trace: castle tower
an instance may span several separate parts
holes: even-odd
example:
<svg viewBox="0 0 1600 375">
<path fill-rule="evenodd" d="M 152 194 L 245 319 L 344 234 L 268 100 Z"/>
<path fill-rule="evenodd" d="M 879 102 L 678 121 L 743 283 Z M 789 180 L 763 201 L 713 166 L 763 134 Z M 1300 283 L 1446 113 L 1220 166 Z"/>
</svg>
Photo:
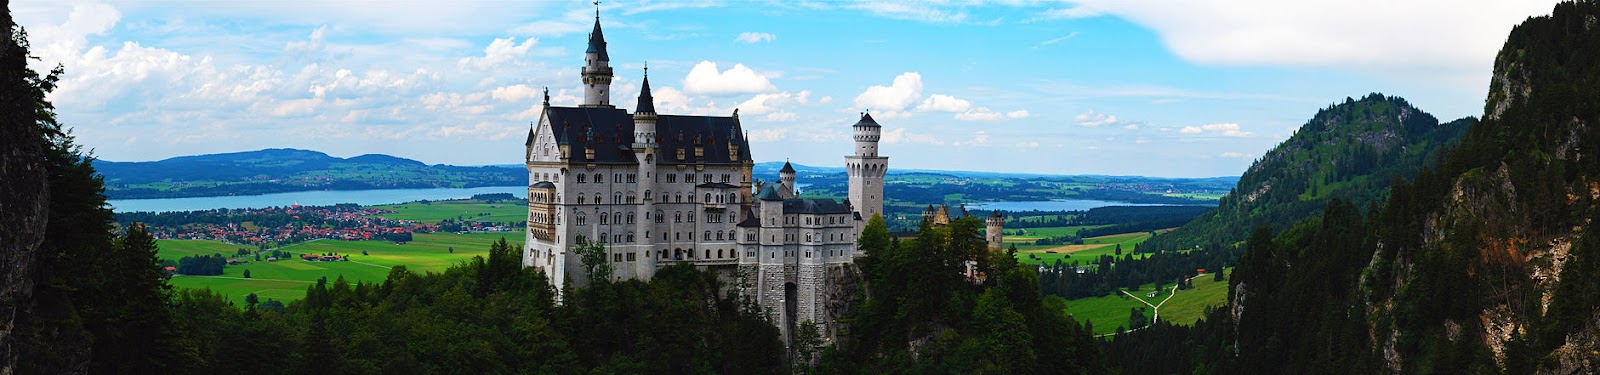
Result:
<svg viewBox="0 0 1600 375">
<path fill-rule="evenodd" d="M 648 70 L 646 66 L 641 91 L 638 98 L 636 111 L 633 115 L 634 131 L 632 142 L 632 150 L 638 163 L 637 169 L 638 183 L 634 186 L 636 194 L 641 197 L 640 204 L 634 206 L 635 212 L 634 217 L 640 218 L 634 226 L 633 232 L 643 238 L 652 238 L 654 202 L 654 179 L 650 178 L 655 172 L 655 156 L 657 148 L 656 137 L 656 123 L 658 118 L 653 105 L 653 99 L 648 79 Z M 641 279 L 648 280 L 652 278 L 657 266 L 657 261 L 651 241 L 645 240 L 628 250 L 636 254 L 638 262 L 634 263 L 634 275 Z"/>
<path fill-rule="evenodd" d="M 597 10 L 594 27 L 590 37 L 585 55 L 585 65 L 582 69 L 582 81 L 585 87 L 585 96 L 582 107 L 613 107 L 610 103 L 610 86 L 613 76 L 613 71 L 609 64 L 609 57 L 606 50 L 606 44 L 604 40 Z"/>
<path fill-rule="evenodd" d="M 985 219 L 986 227 L 986 238 L 988 246 L 991 250 L 1002 250 L 1004 216 L 996 209 L 990 216 Z"/>
<path fill-rule="evenodd" d="M 795 197 L 798 191 L 795 186 L 796 180 L 796 171 L 787 160 L 780 172 L 780 180 L 786 192 L 783 196 L 787 197 Z"/>
<path fill-rule="evenodd" d="M 873 215 L 882 215 L 883 193 L 883 182 L 887 167 L 887 158 L 878 155 L 878 144 L 881 134 L 881 126 L 868 114 L 863 113 L 859 121 L 852 126 L 853 136 L 855 143 L 855 155 L 846 156 L 848 179 L 848 198 L 861 218 L 857 225 L 856 231 L 857 235 Z"/>
</svg>

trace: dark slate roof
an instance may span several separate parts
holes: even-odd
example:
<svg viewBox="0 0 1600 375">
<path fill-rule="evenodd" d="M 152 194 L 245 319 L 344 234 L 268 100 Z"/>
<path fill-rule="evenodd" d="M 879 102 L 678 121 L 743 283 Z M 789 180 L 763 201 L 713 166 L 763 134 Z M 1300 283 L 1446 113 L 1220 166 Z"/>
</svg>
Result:
<svg viewBox="0 0 1600 375">
<path fill-rule="evenodd" d="M 654 114 L 655 110 L 653 104 L 653 100 L 647 74 L 646 74 L 643 81 L 641 92 L 638 98 L 638 105 L 635 113 L 649 113 Z"/>
<path fill-rule="evenodd" d="M 741 227 L 760 227 L 760 220 L 749 208 L 744 209 L 741 215 L 744 219 L 735 225 Z"/>
<path fill-rule="evenodd" d="M 597 15 L 593 29 L 591 33 L 586 53 L 598 53 L 600 61 L 609 61 L 609 57 L 606 48 L 606 43 L 604 40 L 599 19 Z"/>
<path fill-rule="evenodd" d="M 543 181 L 536 183 L 531 186 L 533 188 L 554 188 L 555 186 L 554 184 L 548 181 Z"/>
<path fill-rule="evenodd" d="M 658 164 L 738 164 L 751 160 L 748 145 L 744 143 L 741 128 L 736 118 L 731 117 L 658 115 L 656 124 L 658 145 L 657 160 Z M 557 136 L 558 141 L 570 145 L 570 156 L 573 161 L 601 163 L 637 163 L 631 148 L 634 125 L 632 116 L 623 109 L 590 107 L 548 107 L 547 118 Z M 730 159 L 728 151 L 730 138 L 741 145 L 737 159 Z M 585 160 L 584 148 L 594 145 L 595 160 Z M 698 158 L 693 154 L 697 139 L 704 148 L 704 156 Z M 677 160 L 678 147 L 684 147 L 684 160 Z"/>
<path fill-rule="evenodd" d="M 852 126 L 863 127 L 881 127 L 869 114 L 863 113 L 860 120 Z"/>
<path fill-rule="evenodd" d="M 783 167 L 780 171 L 780 173 L 795 173 L 796 171 L 788 161 L 787 160 Z"/>
<path fill-rule="evenodd" d="M 849 208 L 831 199 L 808 199 L 795 198 L 783 200 L 783 210 L 784 214 L 845 214 L 851 212 Z"/>
<path fill-rule="evenodd" d="M 525 146 L 531 146 L 534 141 L 535 137 L 534 129 L 530 128 L 528 133 L 526 143 L 525 141 Z"/>
<path fill-rule="evenodd" d="M 765 201 L 783 201 L 784 199 L 780 196 L 776 190 L 776 185 L 767 185 L 761 189 L 761 191 L 756 195 L 755 199 Z"/>
<path fill-rule="evenodd" d="M 739 186 L 723 183 L 717 182 L 719 183 L 703 183 L 695 186 L 698 188 L 714 188 L 723 189 L 732 188 L 736 189 L 740 187 Z"/>
</svg>

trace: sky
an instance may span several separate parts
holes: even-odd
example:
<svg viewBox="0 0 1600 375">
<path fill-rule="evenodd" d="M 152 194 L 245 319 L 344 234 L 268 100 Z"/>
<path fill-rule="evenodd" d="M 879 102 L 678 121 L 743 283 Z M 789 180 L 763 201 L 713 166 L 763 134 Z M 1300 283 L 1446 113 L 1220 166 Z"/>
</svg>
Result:
<svg viewBox="0 0 1600 375">
<path fill-rule="evenodd" d="M 659 114 L 728 116 L 737 108 L 757 162 L 790 160 L 805 165 L 839 166 L 852 146 L 848 128 L 866 111 L 883 125 L 882 153 L 893 168 L 1180 177 L 1238 176 L 1260 155 L 1287 138 L 1322 107 L 1373 92 L 1402 97 L 1444 121 L 1481 114 L 1495 55 L 1512 27 L 1529 17 L 1549 14 L 1553 0 L 1355 0 L 1331 1 L 1232 0 L 764 1 L 581 1 L 11 1 L 11 12 L 28 33 L 36 71 L 61 65 L 67 73 L 50 99 L 79 142 L 107 161 L 146 161 L 186 155 L 280 148 L 312 149 L 343 157 L 377 153 L 455 165 L 520 164 L 529 123 L 537 121 L 544 87 L 555 105 L 577 105 L 582 97 L 579 69 L 597 8 L 614 70 L 612 103 L 632 110 L 647 64 Z"/>
</svg>

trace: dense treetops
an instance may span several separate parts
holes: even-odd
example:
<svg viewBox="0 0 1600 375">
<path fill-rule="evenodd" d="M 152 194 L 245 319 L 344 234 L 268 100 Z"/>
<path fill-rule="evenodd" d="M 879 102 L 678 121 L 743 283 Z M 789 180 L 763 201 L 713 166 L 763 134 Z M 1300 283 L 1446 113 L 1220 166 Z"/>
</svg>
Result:
<svg viewBox="0 0 1600 375">
<path fill-rule="evenodd" d="M 1441 149 L 1456 142 L 1472 119 L 1462 119 L 1441 125 L 1435 117 L 1412 106 L 1403 99 L 1374 93 L 1359 99 L 1346 98 L 1344 102 L 1322 109 L 1292 136 L 1267 153 L 1247 170 L 1234 190 L 1222 199 L 1218 208 L 1181 227 L 1168 236 L 1159 236 L 1141 245 L 1142 251 L 1189 249 L 1214 243 L 1227 245 L 1242 241 L 1253 226 L 1268 225 L 1279 230 L 1319 212 L 1332 197 L 1343 197 L 1360 208 L 1380 200 L 1393 178 L 1413 176 L 1425 166 L 1435 163 Z"/>
</svg>

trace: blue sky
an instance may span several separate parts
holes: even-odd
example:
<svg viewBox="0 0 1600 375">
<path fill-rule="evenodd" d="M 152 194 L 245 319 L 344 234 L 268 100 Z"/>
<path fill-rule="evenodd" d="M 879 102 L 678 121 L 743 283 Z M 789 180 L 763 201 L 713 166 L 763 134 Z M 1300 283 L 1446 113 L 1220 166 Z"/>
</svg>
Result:
<svg viewBox="0 0 1600 375">
<path fill-rule="evenodd" d="M 726 115 L 738 108 L 758 161 L 791 160 L 808 165 L 837 166 L 850 148 L 847 127 L 868 110 L 886 127 L 883 151 L 895 168 L 1196 177 L 1238 175 L 1257 157 L 1286 138 L 1322 106 L 1372 92 L 1401 96 L 1443 120 L 1481 114 L 1494 54 L 1512 26 L 1530 16 L 1548 14 L 1555 1 L 1344 1 L 1188 0 L 974 1 L 899 2 L 607 1 L 601 4 L 601 19 L 615 72 L 613 103 L 632 109 L 646 62 L 660 113 Z M 596 7 L 589 2 L 167 1 L 123 2 L 16 0 L 11 11 L 29 33 L 37 71 L 63 64 L 68 76 L 52 99 L 81 142 L 107 161 L 142 161 L 184 155 L 285 147 L 312 149 L 338 156 L 384 153 L 438 164 L 519 164 L 528 123 L 536 120 L 541 88 L 549 86 L 554 104 L 574 105 L 582 98 L 578 71 Z"/>
</svg>

